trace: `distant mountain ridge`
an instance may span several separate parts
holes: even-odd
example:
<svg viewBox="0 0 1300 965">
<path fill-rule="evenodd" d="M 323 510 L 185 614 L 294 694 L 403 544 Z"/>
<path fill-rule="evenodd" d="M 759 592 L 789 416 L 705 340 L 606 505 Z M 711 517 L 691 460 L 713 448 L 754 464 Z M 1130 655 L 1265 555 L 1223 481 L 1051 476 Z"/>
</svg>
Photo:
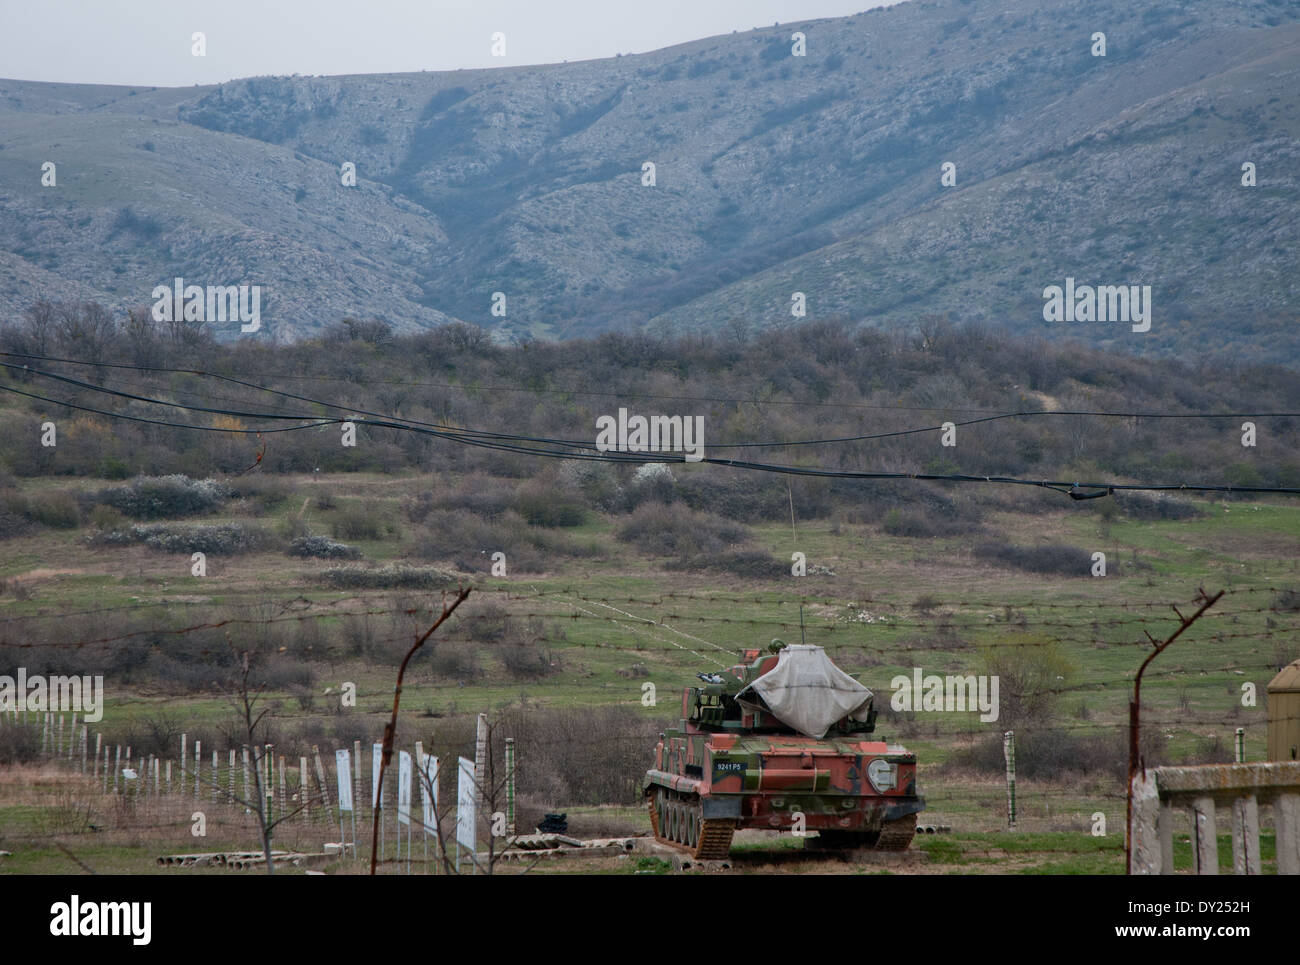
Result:
<svg viewBox="0 0 1300 965">
<path fill-rule="evenodd" d="M 383 318 L 405 332 L 459 318 L 507 337 L 556 337 L 639 328 L 675 332 L 788 323 L 794 292 L 804 292 L 808 317 L 893 327 L 935 315 L 1003 324 L 1022 332 L 1092 338 L 1132 352 L 1300 362 L 1300 284 L 1296 277 L 1300 5 L 1273 2 L 1075 3 L 1070 0 L 914 1 L 866 13 L 705 39 L 644 55 L 548 66 L 415 74 L 248 78 L 212 87 L 145 89 L 0 80 L 0 308 L 12 318 L 38 297 L 96 299 L 119 311 L 149 304 L 152 287 L 179 277 L 201 284 L 261 284 L 264 339 L 303 339 L 346 316 Z M 1152 326 L 1145 334 L 1108 322 L 1045 323 L 1042 291 L 1069 278 L 1081 285 L 1151 285 Z M 41 187 L 42 162 L 56 162 L 57 187 Z M 339 183 L 343 163 L 356 164 L 357 186 Z M 806 57 L 790 55 L 794 32 L 806 35 Z M 955 187 L 940 185 L 943 163 L 955 164 Z M 1256 187 L 1242 186 L 1244 163 L 1255 164 Z M 1106 56 L 1092 56 L 1095 33 L 1105 33 Z M 504 295 L 505 317 L 492 314 L 495 292 Z M 643 185 L 644 164 L 654 164 L 654 186 Z"/>
</svg>

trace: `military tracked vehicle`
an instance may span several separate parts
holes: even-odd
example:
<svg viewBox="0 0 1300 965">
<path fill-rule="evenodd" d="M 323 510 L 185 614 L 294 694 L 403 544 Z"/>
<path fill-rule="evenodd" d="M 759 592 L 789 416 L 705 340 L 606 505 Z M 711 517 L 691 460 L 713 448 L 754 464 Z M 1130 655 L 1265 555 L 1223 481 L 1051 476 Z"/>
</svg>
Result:
<svg viewBox="0 0 1300 965">
<path fill-rule="evenodd" d="M 916 791 L 916 757 L 900 745 L 870 739 L 877 716 L 871 691 L 834 665 L 821 647 L 805 645 L 786 646 L 775 640 L 771 648 L 742 650 L 741 662 L 722 673 L 698 673 L 703 685 L 684 689 L 679 726 L 662 734 L 644 785 L 655 839 L 686 851 L 699 860 L 727 858 L 736 828 L 774 829 L 808 835 L 810 847 L 906 850 L 915 834 L 916 814 L 924 809 L 924 800 Z"/>
</svg>

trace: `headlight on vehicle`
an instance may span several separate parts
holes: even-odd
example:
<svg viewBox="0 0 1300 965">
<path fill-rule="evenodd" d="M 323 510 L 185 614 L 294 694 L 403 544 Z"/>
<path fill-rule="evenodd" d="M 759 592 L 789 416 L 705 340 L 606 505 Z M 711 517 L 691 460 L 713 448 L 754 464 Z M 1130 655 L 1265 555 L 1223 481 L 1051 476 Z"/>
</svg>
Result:
<svg viewBox="0 0 1300 965">
<path fill-rule="evenodd" d="M 897 787 L 897 765 L 882 759 L 875 759 L 868 765 L 867 772 L 868 779 L 875 790 L 882 793 Z"/>
</svg>

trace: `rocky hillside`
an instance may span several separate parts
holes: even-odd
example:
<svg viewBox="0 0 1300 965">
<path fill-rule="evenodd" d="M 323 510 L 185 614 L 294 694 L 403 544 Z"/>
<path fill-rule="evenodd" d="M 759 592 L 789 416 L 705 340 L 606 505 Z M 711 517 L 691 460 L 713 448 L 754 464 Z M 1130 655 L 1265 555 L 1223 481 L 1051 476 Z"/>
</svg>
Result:
<svg viewBox="0 0 1300 965">
<path fill-rule="evenodd" d="M 394 75 L 252 78 L 209 88 L 137 89 L 0 81 L 0 311 L 13 318 L 38 298 L 94 298 L 117 309 L 150 304 L 152 288 L 179 275 L 196 284 L 261 284 L 264 339 L 300 339 L 345 316 L 382 317 L 404 331 L 459 318 L 514 336 L 560 337 L 642 327 L 673 332 L 789 322 L 792 292 L 806 293 L 808 317 L 893 327 L 935 315 L 988 321 L 1045 336 L 1085 336 L 1134 353 L 1214 355 L 1293 363 L 1300 359 L 1300 282 L 1296 281 L 1300 6 L 1267 0 L 1079 4 L 1071 0 L 914 1 L 867 13 L 711 38 L 644 55 L 539 67 Z M 1044 322 L 1043 290 L 1070 277 L 1082 284 L 1151 285 L 1152 330 L 1134 334 L 1126 322 Z M 41 187 L 42 162 L 56 162 L 57 187 Z M 806 34 L 806 57 L 791 56 L 793 32 Z M 343 163 L 356 164 L 356 187 L 340 184 Z M 505 293 L 505 317 L 492 315 L 493 292 Z M 1242 186 L 1243 163 L 1254 163 L 1257 185 Z M 943 163 L 955 164 L 955 186 L 941 185 Z M 1093 56 L 1095 33 L 1105 33 L 1106 56 Z M 655 185 L 643 185 L 644 163 L 654 163 Z"/>
</svg>

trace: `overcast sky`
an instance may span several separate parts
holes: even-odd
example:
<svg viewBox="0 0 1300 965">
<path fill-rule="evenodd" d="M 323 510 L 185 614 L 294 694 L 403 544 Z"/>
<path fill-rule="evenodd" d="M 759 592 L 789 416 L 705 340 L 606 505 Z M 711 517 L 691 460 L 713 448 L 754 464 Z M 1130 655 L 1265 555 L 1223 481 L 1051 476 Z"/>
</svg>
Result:
<svg viewBox="0 0 1300 965">
<path fill-rule="evenodd" d="M 699 38 L 786 22 L 847 15 L 888 3 L 881 0 L 479 0 L 0 0 L 0 78 L 156 86 L 185 86 L 267 74 L 337 74 L 439 70 L 573 61 L 648 51 Z M 506 57 L 491 56 L 492 34 L 499 31 L 506 35 Z M 191 37 L 196 31 L 206 34 L 206 57 L 193 56 Z"/>
</svg>

